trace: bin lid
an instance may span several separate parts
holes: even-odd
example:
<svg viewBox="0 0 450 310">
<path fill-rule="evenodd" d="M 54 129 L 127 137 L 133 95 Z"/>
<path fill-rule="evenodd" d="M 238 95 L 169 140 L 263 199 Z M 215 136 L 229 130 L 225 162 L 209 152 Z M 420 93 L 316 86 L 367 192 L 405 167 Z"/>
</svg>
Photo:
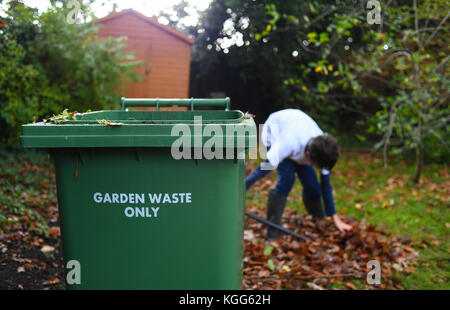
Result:
<svg viewBox="0 0 450 310">
<path fill-rule="evenodd" d="M 252 118 L 237 110 L 211 110 L 177 111 L 107 110 L 83 113 L 75 113 L 69 116 L 56 117 L 46 121 L 22 125 L 21 143 L 24 148 L 66 148 L 89 147 L 169 147 L 184 134 L 190 134 L 192 147 L 201 136 L 202 145 L 213 137 L 217 139 L 223 139 L 223 146 L 229 147 L 231 141 L 235 141 L 232 145 L 236 146 L 239 139 L 243 139 L 245 148 L 256 147 L 256 126 Z"/>
</svg>

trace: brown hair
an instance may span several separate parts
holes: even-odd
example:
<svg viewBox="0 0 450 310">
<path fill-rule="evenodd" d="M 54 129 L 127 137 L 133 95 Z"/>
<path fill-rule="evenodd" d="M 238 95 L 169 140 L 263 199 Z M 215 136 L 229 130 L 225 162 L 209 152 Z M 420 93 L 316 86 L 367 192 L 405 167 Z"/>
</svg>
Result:
<svg viewBox="0 0 450 310">
<path fill-rule="evenodd" d="M 337 161 L 339 156 L 339 149 L 337 141 L 334 137 L 326 133 L 316 137 L 311 140 L 307 148 L 310 154 L 310 159 L 320 167 L 320 168 L 330 170 L 333 168 Z"/>
</svg>

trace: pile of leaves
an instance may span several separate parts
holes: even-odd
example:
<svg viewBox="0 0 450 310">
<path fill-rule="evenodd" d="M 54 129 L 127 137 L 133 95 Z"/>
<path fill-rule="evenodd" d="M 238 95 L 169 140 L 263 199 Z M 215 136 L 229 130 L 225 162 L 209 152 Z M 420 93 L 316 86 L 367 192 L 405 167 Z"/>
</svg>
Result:
<svg viewBox="0 0 450 310">
<path fill-rule="evenodd" d="M 308 215 L 301 215 L 288 208 L 284 213 L 282 223 L 284 227 L 296 232 L 310 239 L 305 242 L 290 236 L 281 233 L 278 239 L 270 242 L 265 240 L 266 226 L 250 218 L 246 218 L 244 234 L 244 270 L 243 289 L 329 289 L 334 287 L 333 283 L 343 283 L 350 289 L 403 289 L 400 285 L 393 282 L 392 277 L 395 272 L 412 273 L 419 254 L 413 248 L 414 244 L 409 237 L 402 239 L 391 234 L 381 228 L 377 228 L 363 221 L 359 222 L 353 218 L 341 216 L 343 220 L 354 228 L 345 234 L 340 233 L 329 218 L 317 220 Z M 377 260 L 381 268 L 381 279 L 380 284 L 369 285 L 366 280 L 368 273 L 374 268 L 367 263 L 372 260 Z M 248 211 L 264 218 L 265 212 L 253 206 L 249 206 Z"/>
</svg>

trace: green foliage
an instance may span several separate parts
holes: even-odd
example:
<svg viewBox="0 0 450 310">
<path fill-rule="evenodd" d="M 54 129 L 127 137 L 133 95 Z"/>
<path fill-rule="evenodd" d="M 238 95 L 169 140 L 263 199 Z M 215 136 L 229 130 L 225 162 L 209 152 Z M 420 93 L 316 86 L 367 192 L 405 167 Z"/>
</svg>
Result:
<svg viewBox="0 0 450 310">
<path fill-rule="evenodd" d="M 389 25 L 389 30 L 382 33 L 371 30 L 364 41 L 368 46 L 373 46 L 370 53 L 363 51 L 357 51 L 352 54 L 352 62 L 347 65 L 348 72 L 352 73 L 347 80 L 358 95 L 363 96 L 376 95 L 382 107 L 372 118 L 378 127 L 374 131 L 383 136 L 382 141 L 376 146 L 383 147 L 386 161 L 388 148 L 393 147 L 393 151 L 398 154 L 413 148 L 416 152 L 416 169 L 413 180 L 418 183 L 425 149 L 431 148 L 435 153 L 448 154 L 449 148 L 447 144 L 450 118 L 450 108 L 448 104 L 448 91 L 450 84 L 448 73 L 448 45 L 442 38 L 448 37 L 448 29 L 442 26 L 448 17 L 445 9 L 447 4 L 443 1 L 424 1 L 419 4 L 414 1 L 407 5 L 383 6 L 384 16 L 383 22 Z M 376 81 L 384 87 L 378 89 L 368 89 L 367 80 Z M 435 143 L 429 144 L 433 139 Z"/>
<path fill-rule="evenodd" d="M 448 45 L 444 38 L 448 37 L 446 1 L 421 1 L 416 11 L 412 1 L 377 1 L 381 6 L 381 24 L 368 22 L 377 17 L 376 6 L 367 7 L 365 1 L 344 0 L 340 1 L 314 1 L 292 0 L 251 1 L 215 0 L 203 15 L 196 31 L 190 31 L 196 35 L 191 74 L 191 95 L 209 96 L 208 90 L 221 90 L 233 98 L 233 104 L 239 108 L 249 110 L 257 115 L 257 121 L 263 122 L 268 113 L 284 107 L 301 108 L 314 117 L 324 129 L 339 136 L 351 135 L 360 141 L 374 144 L 381 140 L 380 146 L 390 148 L 396 153 L 403 153 L 408 156 L 411 150 L 421 149 L 418 162 L 423 157 L 438 160 L 448 158 L 448 123 L 449 119 L 448 96 Z M 394 125 L 389 124 L 393 111 L 396 115 Z M 416 22 L 415 11 L 419 30 L 415 29 Z M 400 56 L 406 51 L 409 56 Z M 243 39 L 238 43 L 238 37 Z"/>
<path fill-rule="evenodd" d="M 318 3 L 311 1 L 299 16 L 286 15 L 277 5 L 266 6 L 268 16 L 273 16 L 276 10 L 282 17 L 271 25 L 273 30 L 268 39 L 295 28 L 292 39 L 299 43 L 297 71 L 285 80 L 285 85 L 300 91 L 290 100 L 302 102 L 312 110 L 312 114 L 327 115 L 333 119 L 341 110 L 354 111 L 355 126 L 361 125 L 369 133 L 384 137 L 376 146 L 384 148 L 385 156 L 389 147 L 394 146 L 393 150 L 397 154 L 413 149 L 416 151 L 416 170 L 413 180 L 418 181 L 424 153 L 432 146 L 433 152 L 428 154 L 443 158 L 442 154 L 448 154 L 449 148 L 447 144 L 450 118 L 450 108 L 448 104 L 448 90 L 450 86 L 448 74 L 448 44 L 442 38 L 448 37 L 448 29 L 444 26 L 448 17 L 445 1 L 422 1 L 417 7 L 417 3 L 390 2 L 389 7 L 381 2 L 381 25 L 369 23 L 369 15 L 375 13 L 363 6 L 351 6 L 349 1 L 340 1 L 341 5 L 326 1 Z M 359 135 L 360 140 L 365 140 L 364 136 Z M 439 143 L 424 145 L 432 141 Z"/>
<path fill-rule="evenodd" d="M 26 230 L 42 236 L 48 236 L 49 220 L 51 209 L 56 209 L 56 189 L 53 181 L 51 177 L 51 164 L 47 154 L 35 152 L 29 152 L 23 153 L 0 151 L 0 234 L 12 232 L 18 230 Z"/>
<path fill-rule="evenodd" d="M 95 35 L 98 27 L 85 19 L 90 17 L 86 4 L 81 6 L 83 21 L 78 24 L 67 23 L 67 16 L 70 10 L 66 7 L 67 1 L 53 1 L 53 5 L 48 12 L 40 13 L 19 3 L 11 3 L 11 7 L 6 11 L 7 17 L 1 19 L 2 26 L 0 40 L 0 115 L 1 143 L 8 145 L 16 143 L 20 134 L 20 125 L 51 116 L 67 108 L 73 111 L 99 110 L 118 107 L 124 82 L 138 79 L 133 69 L 138 63 L 133 61 L 133 55 L 125 52 L 125 38 L 99 40 Z"/>
</svg>

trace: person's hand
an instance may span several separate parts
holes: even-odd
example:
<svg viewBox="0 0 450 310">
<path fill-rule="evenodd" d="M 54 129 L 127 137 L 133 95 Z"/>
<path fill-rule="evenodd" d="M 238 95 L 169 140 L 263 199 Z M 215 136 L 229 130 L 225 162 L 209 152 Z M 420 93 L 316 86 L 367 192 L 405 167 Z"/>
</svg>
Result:
<svg viewBox="0 0 450 310">
<path fill-rule="evenodd" d="M 348 231 L 352 229 L 352 226 L 345 223 L 341 221 L 337 214 L 334 214 L 332 217 L 335 225 L 341 233 L 346 233 L 344 232 Z"/>
</svg>

